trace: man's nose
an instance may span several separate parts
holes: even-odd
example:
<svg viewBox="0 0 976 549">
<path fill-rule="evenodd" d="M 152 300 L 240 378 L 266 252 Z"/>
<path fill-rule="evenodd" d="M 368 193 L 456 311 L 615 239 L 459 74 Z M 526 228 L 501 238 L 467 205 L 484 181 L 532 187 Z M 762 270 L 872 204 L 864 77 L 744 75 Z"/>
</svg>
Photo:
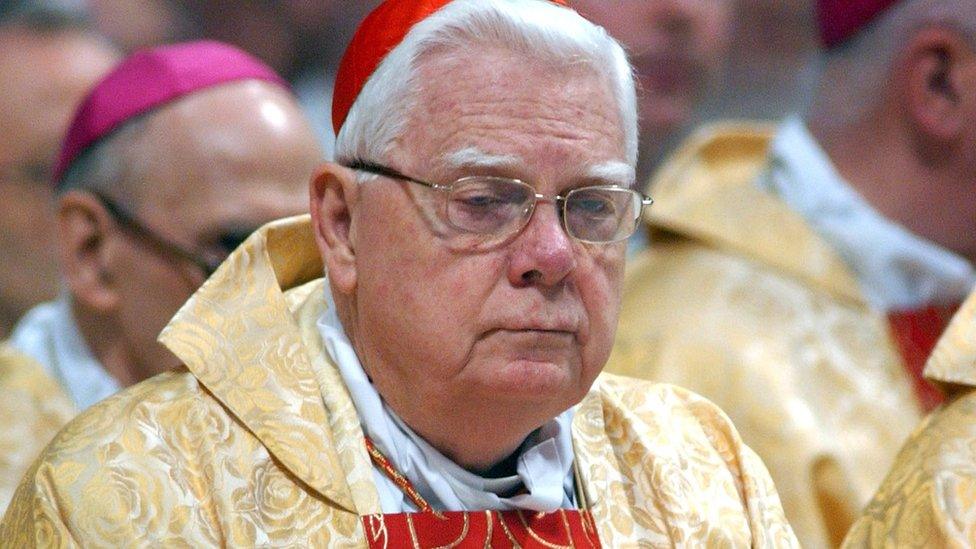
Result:
<svg viewBox="0 0 976 549">
<path fill-rule="evenodd" d="M 533 285 L 552 286 L 559 284 L 576 266 L 576 258 L 573 239 L 564 231 L 556 204 L 539 201 L 529 222 L 513 244 L 515 248 L 510 260 L 509 271 L 510 282 L 517 287 Z"/>
</svg>

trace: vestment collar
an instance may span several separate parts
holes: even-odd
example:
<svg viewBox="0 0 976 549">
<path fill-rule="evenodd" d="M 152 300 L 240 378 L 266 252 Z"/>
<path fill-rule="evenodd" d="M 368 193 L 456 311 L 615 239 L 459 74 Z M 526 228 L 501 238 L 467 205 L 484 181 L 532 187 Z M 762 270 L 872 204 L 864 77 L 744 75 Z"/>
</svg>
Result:
<svg viewBox="0 0 976 549">
<path fill-rule="evenodd" d="M 761 188 L 780 198 L 830 244 L 857 278 L 867 300 L 878 310 L 889 311 L 911 310 L 929 306 L 958 305 L 976 285 L 976 271 L 968 261 L 947 249 L 916 235 L 882 215 L 846 181 L 799 117 L 793 115 L 782 124 L 771 144 L 768 167 L 757 181 Z"/>
<path fill-rule="evenodd" d="M 70 295 L 63 290 L 57 300 L 35 306 L 18 322 L 9 340 L 11 347 L 37 361 L 71 399 L 78 411 L 82 411 L 119 391 L 121 385 L 104 368 L 91 351 L 79 329 L 71 309 Z"/>
<path fill-rule="evenodd" d="M 322 277 L 324 270 L 314 240 L 308 215 L 276 221 L 255 232 L 215 273 L 180 310 L 160 335 L 160 341 L 179 357 L 195 377 L 255 435 L 275 458 L 299 479 L 338 506 L 359 514 L 379 512 L 375 491 L 350 489 L 348 475 L 352 466 L 348 456 L 341 457 L 336 449 L 334 429 L 326 403 L 332 396 L 341 400 L 344 387 L 319 382 L 321 368 L 314 368 L 312 358 L 326 360 L 323 353 L 309 352 L 285 292 Z M 364 450 L 354 458 L 369 464 Z"/>
<path fill-rule="evenodd" d="M 757 187 L 755 181 L 766 165 L 769 147 L 776 128 L 771 125 L 744 123 L 724 123 L 706 127 L 690 139 L 661 170 L 649 190 L 656 203 L 646 210 L 644 219 L 652 229 L 661 229 L 699 240 L 708 245 L 750 257 L 831 294 L 839 299 L 861 304 L 865 301 L 854 275 L 826 241 L 811 229 L 804 219 L 781 200 Z"/>
</svg>

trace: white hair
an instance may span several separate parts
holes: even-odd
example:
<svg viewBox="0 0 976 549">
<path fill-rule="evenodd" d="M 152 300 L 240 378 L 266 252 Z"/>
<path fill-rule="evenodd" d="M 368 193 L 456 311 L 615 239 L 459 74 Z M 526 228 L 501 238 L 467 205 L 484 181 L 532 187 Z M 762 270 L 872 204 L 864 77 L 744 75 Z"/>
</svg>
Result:
<svg viewBox="0 0 976 549">
<path fill-rule="evenodd" d="M 415 104 L 423 83 L 417 76 L 420 61 L 431 51 L 485 45 L 505 47 L 516 53 L 564 64 L 569 60 L 590 65 L 597 73 L 609 76 L 619 108 L 627 159 L 631 166 L 636 164 L 638 145 L 636 102 L 633 72 L 622 47 L 601 28 L 586 20 L 573 11 L 544 0 L 455 0 L 415 26 L 400 44 L 389 53 L 366 83 L 350 110 L 336 140 L 336 158 L 339 163 L 358 159 L 381 159 L 388 155 L 395 141 L 405 130 L 404 124 Z"/>
<path fill-rule="evenodd" d="M 821 123 L 829 125 L 846 125 L 861 122 L 882 100 L 894 63 L 911 36 L 923 28 L 934 27 L 953 29 L 968 41 L 971 47 L 976 46 L 976 3 L 972 0 L 905 0 L 890 9 L 848 42 L 826 53 L 822 61 L 823 80 L 810 112 Z"/>
</svg>

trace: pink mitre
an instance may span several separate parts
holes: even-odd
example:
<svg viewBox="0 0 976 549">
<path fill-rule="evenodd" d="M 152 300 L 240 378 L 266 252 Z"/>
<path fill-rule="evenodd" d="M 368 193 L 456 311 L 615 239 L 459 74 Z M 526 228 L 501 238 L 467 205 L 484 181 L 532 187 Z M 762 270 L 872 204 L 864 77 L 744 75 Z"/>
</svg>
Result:
<svg viewBox="0 0 976 549">
<path fill-rule="evenodd" d="M 59 185 L 69 166 L 89 147 L 113 132 L 129 120 L 175 100 L 200 90 L 231 82 L 250 79 L 268 81 L 289 90 L 288 85 L 275 71 L 259 60 L 238 48 L 217 41 L 197 41 L 153 48 L 136 52 L 126 59 L 98 83 L 78 108 L 64 140 L 52 177 L 55 186 Z"/>
</svg>

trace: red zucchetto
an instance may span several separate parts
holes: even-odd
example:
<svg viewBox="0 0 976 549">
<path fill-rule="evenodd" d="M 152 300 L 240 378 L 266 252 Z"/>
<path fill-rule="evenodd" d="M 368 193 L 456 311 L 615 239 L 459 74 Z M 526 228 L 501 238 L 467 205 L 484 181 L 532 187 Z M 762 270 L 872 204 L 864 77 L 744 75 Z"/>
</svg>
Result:
<svg viewBox="0 0 976 549">
<path fill-rule="evenodd" d="M 414 26 L 453 0 L 386 0 L 364 19 L 345 52 L 341 61 L 334 86 L 332 116 L 335 133 L 338 134 L 353 104 L 369 78 L 378 67 L 387 54 L 398 46 Z M 564 0 L 549 0 L 563 6 L 567 5 Z"/>
<path fill-rule="evenodd" d="M 817 0 L 817 16 L 822 43 L 828 49 L 839 45 L 848 40 L 874 21 L 887 9 L 897 3 L 899 0 Z"/>
<path fill-rule="evenodd" d="M 53 182 L 57 187 L 71 163 L 88 148 L 117 129 L 127 121 L 177 99 L 200 90 L 235 81 L 253 79 L 266 81 L 288 88 L 287 83 L 264 63 L 236 47 L 214 41 L 197 41 L 148 49 L 132 54 L 96 85 L 79 107 L 64 140 L 53 174 Z"/>
</svg>

